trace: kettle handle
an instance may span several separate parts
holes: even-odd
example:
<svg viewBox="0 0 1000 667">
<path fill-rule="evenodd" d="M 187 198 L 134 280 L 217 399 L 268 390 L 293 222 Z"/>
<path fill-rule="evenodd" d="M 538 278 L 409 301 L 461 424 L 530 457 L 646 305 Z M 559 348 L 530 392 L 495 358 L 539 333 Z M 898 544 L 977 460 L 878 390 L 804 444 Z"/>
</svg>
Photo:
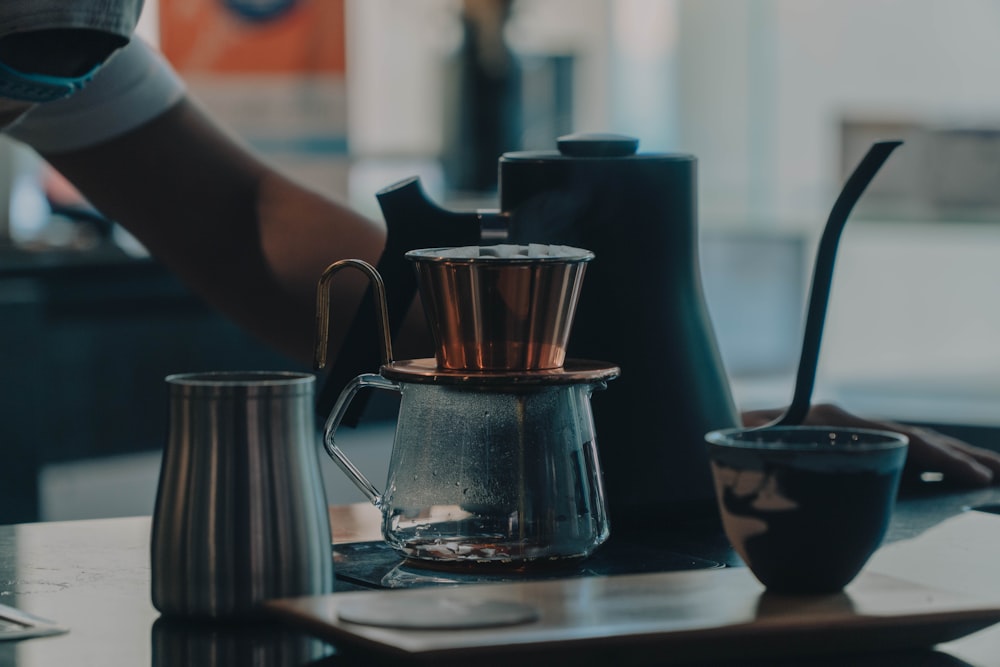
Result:
<svg viewBox="0 0 1000 667">
<path fill-rule="evenodd" d="M 337 445 L 335 441 L 335 432 L 343 419 L 353 398 L 363 388 L 381 389 L 398 392 L 402 390 L 400 385 L 377 374 L 362 374 L 352 379 L 340 394 L 324 428 L 323 441 L 324 448 L 329 456 L 364 494 L 373 505 L 380 510 L 383 503 L 383 495 L 349 459 Z"/>
<path fill-rule="evenodd" d="M 377 309 L 377 325 L 382 344 L 382 364 L 386 365 L 392 362 L 392 353 L 388 313 L 384 283 L 378 271 L 369 263 L 359 259 L 342 259 L 328 266 L 324 271 L 318 283 L 316 310 L 317 314 L 314 356 L 314 366 L 318 371 L 326 366 L 327 355 L 330 309 L 330 284 L 334 275 L 343 268 L 356 268 L 368 276 L 375 294 Z"/>
</svg>

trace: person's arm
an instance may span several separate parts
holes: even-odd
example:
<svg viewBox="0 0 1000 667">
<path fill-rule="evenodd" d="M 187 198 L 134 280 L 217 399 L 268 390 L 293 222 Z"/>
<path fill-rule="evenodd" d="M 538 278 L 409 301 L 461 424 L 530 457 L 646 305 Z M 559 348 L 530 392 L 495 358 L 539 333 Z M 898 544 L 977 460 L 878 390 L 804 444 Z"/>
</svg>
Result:
<svg viewBox="0 0 1000 667">
<path fill-rule="evenodd" d="M 308 362 L 312 358 L 316 284 L 325 266 L 346 256 L 376 262 L 385 245 L 384 225 L 367 219 L 325 195 L 295 183 L 264 162 L 215 122 L 186 96 L 184 84 L 158 52 L 135 36 L 129 44 L 112 55 L 84 88 L 70 96 L 36 105 L 18 100 L 0 100 L 0 121 L 9 135 L 29 145 L 72 182 L 97 209 L 132 232 L 154 256 L 215 307 L 258 336 L 296 359 Z M 66 76 L 107 55 L 94 53 L 89 39 L 75 44 L 60 40 L 30 54 L 32 42 L 16 51 L 21 69 L 45 66 L 45 75 Z M 347 272 L 333 285 L 329 351 L 335 355 L 364 289 L 364 277 Z"/>
<path fill-rule="evenodd" d="M 316 283 L 324 268 L 337 259 L 351 257 L 376 262 L 386 241 L 384 225 L 360 215 L 327 196 L 293 182 L 265 164 L 214 123 L 192 101 L 185 99 L 162 115 L 132 131 L 95 146 L 64 153 L 42 155 L 80 190 L 99 211 L 126 227 L 160 261 L 209 302 L 243 326 L 300 361 L 312 359 Z M 366 285 L 363 275 L 343 271 L 333 288 L 330 353 L 335 354 Z"/>
</svg>

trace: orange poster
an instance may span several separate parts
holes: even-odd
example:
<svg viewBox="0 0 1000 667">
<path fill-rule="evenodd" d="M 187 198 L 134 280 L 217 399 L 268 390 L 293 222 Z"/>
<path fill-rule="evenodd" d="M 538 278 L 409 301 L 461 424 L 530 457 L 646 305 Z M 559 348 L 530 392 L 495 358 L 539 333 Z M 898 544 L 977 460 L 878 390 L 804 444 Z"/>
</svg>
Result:
<svg viewBox="0 0 1000 667">
<path fill-rule="evenodd" d="M 345 72 L 344 0 L 159 0 L 161 49 L 181 74 L 331 74 L 343 76 Z"/>
<path fill-rule="evenodd" d="M 160 48 L 188 84 L 188 89 L 212 115 L 250 143 L 260 153 L 292 175 L 323 190 L 346 196 L 348 168 L 345 32 L 344 0 L 159 0 Z"/>
</svg>

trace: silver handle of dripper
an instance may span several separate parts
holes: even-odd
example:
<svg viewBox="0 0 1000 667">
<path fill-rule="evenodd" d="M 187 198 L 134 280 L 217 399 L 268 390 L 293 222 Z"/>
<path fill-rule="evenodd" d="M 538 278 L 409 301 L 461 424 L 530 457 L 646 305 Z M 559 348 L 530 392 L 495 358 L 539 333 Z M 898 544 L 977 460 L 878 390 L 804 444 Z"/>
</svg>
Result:
<svg viewBox="0 0 1000 667">
<path fill-rule="evenodd" d="M 329 265 L 324 271 L 318 283 L 316 309 L 317 314 L 316 329 L 316 346 L 314 352 L 314 366 L 318 371 L 326 367 L 330 311 L 330 285 L 335 274 L 345 268 L 356 268 L 368 276 L 375 294 L 378 330 L 382 343 L 382 365 L 390 364 L 392 360 L 392 349 L 387 305 L 384 282 L 375 267 L 362 259 L 343 259 Z"/>
<path fill-rule="evenodd" d="M 374 290 L 377 311 L 377 325 L 382 344 L 382 366 L 392 363 L 392 351 L 384 283 L 378 272 L 371 264 L 359 259 L 342 259 L 328 266 L 320 278 L 317 290 L 316 346 L 314 352 L 314 366 L 318 371 L 326 366 L 330 312 L 330 285 L 335 274 L 345 268 L 356 268 L 367 275 Z M 396 391 L 400 390 L 399 385 L 376 374 L 362 374 L 352 379 L 341 392 L 325 424 L 323 438 L 324 447 L 329 456 L 366 496 L 372 504 L 381 509 L 382 494 L 349 459 L 335 443 L 334 434 L 347 412 L 349 405 L 359 390 L 366 387 Z"/>
</svg>

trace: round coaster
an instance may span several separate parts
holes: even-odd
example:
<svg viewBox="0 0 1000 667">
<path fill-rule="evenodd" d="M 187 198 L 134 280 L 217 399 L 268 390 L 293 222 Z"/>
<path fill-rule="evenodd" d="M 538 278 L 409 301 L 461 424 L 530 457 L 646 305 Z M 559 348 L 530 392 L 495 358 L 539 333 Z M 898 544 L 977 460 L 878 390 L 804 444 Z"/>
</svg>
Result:
<svg viewBox="0 0 1000 667">
<path fill-rule="evenodd" d="M 408 629 L 466 629 L 514 625 L 533 622 L 540 618 L 537 609 L 527 604 L 500 600 L 468 600 L 444 597 L 410 596 L 393 596 L 374 599 L 358 599 L 345 602 L 338 606 L 338 616 L 340 620 L 353 623 L 381 627 Z"/>
</svg>

